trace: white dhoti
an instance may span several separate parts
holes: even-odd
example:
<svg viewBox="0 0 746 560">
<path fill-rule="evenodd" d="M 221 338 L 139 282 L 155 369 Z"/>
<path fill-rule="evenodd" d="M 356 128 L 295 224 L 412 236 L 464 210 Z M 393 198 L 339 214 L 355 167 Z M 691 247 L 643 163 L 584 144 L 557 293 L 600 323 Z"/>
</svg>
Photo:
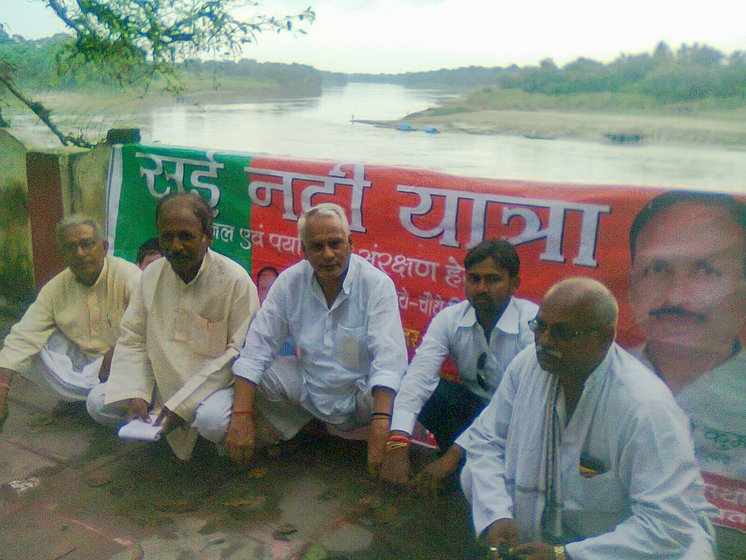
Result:
<svg viewBox="0 0 746 560">
<path fill-rule="evenodd" d="M 90 390 L 100 383 L 98 376 L 103 356 L 89 357 L 73 342 L 60 331 L 56 330 L 36 357 L 32 358 L 30 367 L 21 373 L 26 378 L 38 385 L 44 385 L 49 387 L 62 399 L 68 401 L 85 401 Z"/>
<path fill-rule="evenodd" d="M 355 407 L 343 422 L 334 421 L 316 407 L 309 395 L 301 366 L 301 361 L 295 356 L 280 356 L 274 360 L 264 373 L 258 386 L 255 407 L 279 433 L 283 440 L 291 439 L 306 423 L 315 418 L 326 423 L 334 435 L 345 437 L 370 423 L 373 401 L 371 389 L 355 392 Z"/>
<path fill-rule="evenodd" d="M 317 409 L 308 396 L 298 358 L 294 356 L 280 356 L 270 366 L 264 374 L 258 386 L 255 403 L 256 410 L 262 414 L 283 440 L 289 440 L 299 432 L 303 426 L 313 418 L 326 422 L 330 432 L 334 435 L 348 439 L 367 439 L 367 426 L 370 422 L 373 401 L 371 391 L 361 391 L 356 394 L 354 411 L 343 423 L 331 423 L 326 415 Z M 230 423 L 234 397 L 234 387 L 229 387 L 216 392 L 199 405 L 192 427 L 197 429 L 201 436 L 215 443 L 223 442 Z M 89 412 L 95 419 L 99 415 L 103 414 L 99 421 L 106 423 L 106 411 L 92 404 L 89 398 Z"/>
<path fill-rule="evenodd" d="M 194 420 L 190 426 L 197 430 L 198 434 L 206 439 L 215 443 L 220 443 L 224 438 L 228 428 L 232 408 L 234 392 L 232 386 L 217 391 L 206 399 L 198 406 Z M 111 427 L 118 428 L 124 424 L 128 407 L 128 403 L 124 401 L 120 403 L 105 405 L 106 384 L 102 383 L 91 390 L 88 396 L 86 404 L 89 415 L 97 422 Z"/>
</svg>

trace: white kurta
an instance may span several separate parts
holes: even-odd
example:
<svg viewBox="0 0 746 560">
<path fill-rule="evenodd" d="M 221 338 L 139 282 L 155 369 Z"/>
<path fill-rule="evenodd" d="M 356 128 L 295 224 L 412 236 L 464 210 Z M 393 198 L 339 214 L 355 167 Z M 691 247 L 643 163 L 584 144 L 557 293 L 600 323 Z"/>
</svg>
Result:
<svg viewBox="0 0 746 560">
<path fill-rule="evenodd" d="M 702 471 L 740 480 L 746 481 L 746 351 L 742 350 L 734 356 L 711 370 L 704 373 L 683 387 L 675 397 L 676 401 L 690 418 L 696 456 Z M 646 358 L 642 346 L 634 351 L 646 365 L 652 368 L 652 364 Z"/>
<path fill-rule="evenodd" d="M 259 305 L 256 288 L 245 270 L 229 258 L 208 249 L 197 276 L 187 285 L 177 276 L 165 258 L 155 261 L 144 271 L 142 280 L 122 321 L 122 335 L 116 346 L 106 391 L 106 405 L 139 397 L 150 403 L 156 388 L 158 400 L 188 423 L 192 422 L 198 405 L 216 391 L 229 385 L 232 380 L 231 363 L 238 354 L 249 324 Z M 197 435 L 195 430 L 185 433 L 171 432 L 169 442 L 179 457 L 189 456 Z"/>
<path fill-rule="evenodd" d="M 686 419 L 664 383 L 637 360 L 614 343 L 602 364 L 589 376 L 570 422 L 561 428 L 559 451 L 559 487 L 562 527 L 568 554 L 574 560 L 612 558 L 619 560 L 686 558 L 705 560 L 712 557 L 708 515 L 712 510 L 704 498 L 702 482 L 696 464 Z M 475 527 L 478 534 L 499 518 L 512 518 L 517 523 L 522 542 L 540 539 L 545 487 L 542 446 L 544 437 L 542 420 L 553 378 L 538 366 L 534 346 L 529 346 L 512 361 L 494 398 L 468 431 L 467 463 L 462 473 L 462 485 L 471 502 Z M 594 459 L 600 465 L 596 475 L 586 478 L 580 474 L 581 457 Z M 564 398 L 561 392 L 554 411 L 562 419 L 564 415 Z"/>
<path fill-rule="evenodd" d="M 118 257 L 106 256 L 101 274 L 92 286 L 86 286 L 78 282 L 68 267 L 42 287 L 36 299 L 6 338 L 0 354 L 0 366 L 19 372 L 28 368 L 32 357 L 38 354 L 53 333 L 58 329 L 90 359 L 104 354 L 114 346 L 119 335 L 120 321 L 139 282 L 141 272 L 137 266 Z"/>
<path fill-rule="evenodd" d="M 438 313 L 431 322 L 406 373 L 395 401 L 391 429 L 404 431 L 411 434 L 418 415 L 427 399 L 434 393 L 440 379 L 440 369 L 447 356 L 452 356 L 459 373 L 459 379 L 471 392 L 488 400 L 501 380 L 506 367 L 521 350 L 533 342 L 533 334 L 528 327 L 528 321 L 536 316 L 539 307 L 530 301 L 511 297 L 508 305 L 492 330 L 488 344 L 483 328 L 478 322 L 474 308 L 467 300 L 448 307 Z M 477 361 L 482 353 L 486 353 L 485 370 L 486 378 L 493 391 L 488 393 L 479 384 L 477 378 Z"/>
<path fill-rule="evenodd" d="M 277 356 L 281 345 L 289 334 L 295 340 L 300 354 L 299 359 L 305 394 L 322 420 L 337 424 L 342 423 L 355 413 L 357 395 L 375 386 L 382 386 L 397 391 L 408 362 L 395 287 L 388 276 L 357 255 L 352 254 L 342 289 L 331 307 L 327 306 L 324 294 L 309 263 L 303 260 L 280 274 L 250 328 L 240 356 L 232 368 L 236 375 L 258 384 L 265 371 Z"/>
</svg>

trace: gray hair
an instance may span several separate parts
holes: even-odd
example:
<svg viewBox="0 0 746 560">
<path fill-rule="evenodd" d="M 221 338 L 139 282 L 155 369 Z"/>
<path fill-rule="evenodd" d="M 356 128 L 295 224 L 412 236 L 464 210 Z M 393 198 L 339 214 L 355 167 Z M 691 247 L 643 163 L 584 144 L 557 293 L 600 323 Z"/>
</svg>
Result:
<svg viewBox="0 0 746 560">
<path fill-rule="evenodd" d="M 62 247 L 64 234 L 67 229 L 80 226 L 87 226 L 91 227 L 97 240 L 102 240 L 103 236 L 102 229 L 97 220 L 94 219 L 82 213 L 76 213 L 65 217 L 55 226 L 55 237 L 59 246 Z"/>
<path fill-rule="evenodd" d="M 345 211 L 340 205 L 333 203 L 321 203 L 310 208 L 302 214 L 298 222 L 298 231 L 301 242 L 305 244 L 307 241 L 307 234 L 306 227 L 307 219 L 311 217 L 332 217 L 338 219 L 346 236 L 350 236 L 350 226 Z"/>
<path fill-rule="evenodd" d="M 560 281 L 553 285 L 544 296 L 545 299 L 555 295 L 571 305 L 577 305 L 586 310 L 594 323 L 600 327 L 607 327 L 616 330 L 618 315 L 618 303 L 611 291 L 602 283 L 597 280 L 587 277 L 571 277 Z"/>
</svg>

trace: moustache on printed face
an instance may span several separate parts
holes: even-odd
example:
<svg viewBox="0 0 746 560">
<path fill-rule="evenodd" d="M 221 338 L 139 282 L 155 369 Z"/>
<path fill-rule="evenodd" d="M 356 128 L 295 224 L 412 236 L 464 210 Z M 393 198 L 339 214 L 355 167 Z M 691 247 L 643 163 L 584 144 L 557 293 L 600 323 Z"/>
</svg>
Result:
<svg viewBox="0 0 746 560">
<path fill-rule="evenodd" d="M 706 316 L 701 313 L 690 311 L 679 306 L 666 306 L 654 309 L 649 312 L 649 315 L 654 318 L 680 317 L 686 319 L 692 319 L 703 322 L 706 320 Z"/>
</svg>

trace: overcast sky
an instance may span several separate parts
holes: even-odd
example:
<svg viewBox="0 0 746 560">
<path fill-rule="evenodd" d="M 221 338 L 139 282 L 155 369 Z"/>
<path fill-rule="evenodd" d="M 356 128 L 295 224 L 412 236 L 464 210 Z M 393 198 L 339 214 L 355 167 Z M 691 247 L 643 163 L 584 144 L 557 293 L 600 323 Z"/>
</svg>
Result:
<svg viewBox="0 0 746 560">
<path fill-rule="evenodd" d="M 728 53 L 746 49 L 746 0 L 563 0 L 386 0 L 269 0 L 264 3 L 279 11 L 298 12 L 310 4 L 317 13 L 316 23 L 307 27 L 308 35 L 262 34 L 259 43 L 245 51 L 245 57 L 265 61 L 308 64 L 324 70 L 351 72 L 401 72 L 475 65 L 487 66 L 532 64 L 549 56 L 562 65 L 582 55 L 606 62 L 623 53 L 631 54 L 652 50 L 658 41 L 665 40 L 674 50 L 682 43 L 705 43 Z M 62 26 L 41 0 L 0 0 L 0 23 L 6 24 L 10 33 L 36 38 L 62 31 Z"/>
</svg>

